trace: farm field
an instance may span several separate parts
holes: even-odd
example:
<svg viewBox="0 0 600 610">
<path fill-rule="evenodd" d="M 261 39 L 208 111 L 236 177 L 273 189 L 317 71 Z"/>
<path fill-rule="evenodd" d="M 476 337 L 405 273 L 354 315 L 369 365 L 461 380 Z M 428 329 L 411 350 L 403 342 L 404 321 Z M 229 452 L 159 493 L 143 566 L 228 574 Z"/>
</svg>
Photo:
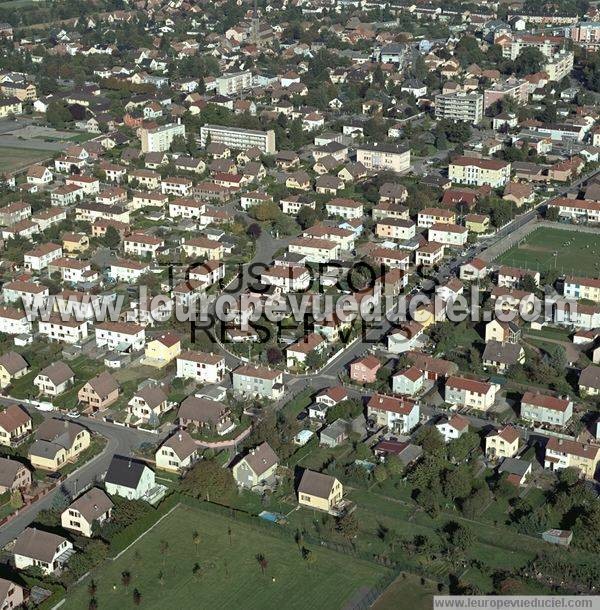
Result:
<svg viewBox="0 0 600 610">
<path fill-rule="evenodd" d="M 25 167 L 33 163 L 52 157 L 52 151 L 22 148 L 0 147 L 0 172 L 8 172 L 17 170 Z"/>
<path fill-rule="evenodd" d="M 301 609 L 328 609 L 343 608 L 349 600 L 374 585 L 387 572 L 384 568 L 321 548 L 310 548 L 314 561 L 306 561 L 294 541 L 271 536 L 267 532 L 219 515 L 180 505 L 117 559 L 103 564 L 68 594 L 63 610 L 80 610 L 89 606 L 88 585 L 92 577 L 97 587 L 95 597 L 100 609 L 134 608 L 133 593 L 136 588 L 141 596 L 141 607 L 156 609 L 189 607 L 190 600 L 197 599 L 198 607 L 259 609 L 272 608 Z M 130 572 L 130 583 L 124 587 L 121 576 L 124 571 Z M 263 573 L 257 558 L 261 554 L 267 563 Z M 195 540 L 193 534 L 196 530 L 200 536 Z"/>
<path fill-rule="evenodd" d="M 537 229 L 495 260 L 496 263 L 543 272 L 555 269 L 559 273 L 574 275 L 600 275 L 600 235 L 573 231 L 566 229 L 542 227 Z"/>
</svg>

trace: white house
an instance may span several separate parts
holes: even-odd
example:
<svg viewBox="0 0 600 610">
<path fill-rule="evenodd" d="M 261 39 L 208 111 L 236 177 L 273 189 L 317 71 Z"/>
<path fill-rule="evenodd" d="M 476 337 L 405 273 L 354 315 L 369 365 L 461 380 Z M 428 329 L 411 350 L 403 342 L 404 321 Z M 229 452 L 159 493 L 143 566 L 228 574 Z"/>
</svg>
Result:
<svg viewBox="0 0 600 610">
<path fill-rule="evenodd" d="M 15 566 L 19 570 L 25 570 L 31 567 L 39 567 L 44 575 L 51 575 L 63 566 L 74 552 L 73 544 L 65 538 L 56 534 L 30 527 L 26 527 L 17 538 L 13 549 Z"/>
<path fill-rule="evenodd" d="M 222 381 L 226 370 L 224 357 L 214 354 L 201 352 L 187 351 L 181 353 L 177 358 L 177 369 L 176 376 L 186 379 L 192 379 L 201 383 L 218 383 Z"/>
<path fill-rule="evenodd" d="M 147 466 L 145 462 L 126 456 L 118 455 L 114 455 L 110 464 L 104 480 L 106 491 L 111 495 L 117 495 L 132 500 L 147 500 L 151 498 L 154 491 L 157 487 L 155 480 L 155 474 L 153 470 Z"/>
<path fill-rule="evenodd" d="M 419 424 L 420 408 L 418 403 L 406 397 L 394 397 L 376 393 L 370 399 L 367 405 L 367 418 L 374 421 L 375 425 L 379 426 L 386 426 L 390 431 L 398 433 L 407 434 Z"/>
<path fill-rule="evenodd" d="M 97 347 L 105 347 L 112 350 L 119 349 L 119 351 L 136 351 L 143 350 L 145 345 L 145 331 L 143 327 L 134 323 L 122 322 L 103 322 L 95 326 L 95 338 Z"/>
<path fill-rule="evenodd" d="M 440 422 L 435 425 L 437 429 L 443 437 L 446 443 L 458 438 L 468 431 L 469 421 L 465 418 L 457 414 L 448 419 L 444 417 Z"/>
</svg>

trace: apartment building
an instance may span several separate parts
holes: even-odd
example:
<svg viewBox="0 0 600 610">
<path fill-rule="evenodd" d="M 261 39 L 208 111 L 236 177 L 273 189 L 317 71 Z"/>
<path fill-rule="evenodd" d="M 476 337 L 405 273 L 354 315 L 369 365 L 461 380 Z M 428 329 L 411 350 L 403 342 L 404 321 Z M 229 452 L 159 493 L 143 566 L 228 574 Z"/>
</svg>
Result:
<svg viewBox="0 0 600 610">
<path fill-rule="evenodd" d="M 32 329 L 32 325 L 24 311 L 11 307 L 0 307 L 0 333 L 4 333 L 10 335 L 30 334 Z"/>
<path fill-rule="evenodd" d="M 559 198 L 549 202 L 548 206 L 558 208 L 559 217 L 560 219 L 589 224 L 600 224 L 600 201 L 577 199 Z"/>
<path fill-rule="evenodd" d="M 70 344 L 81 342 L 88 337 L 88 322 L 84 320 L 78 321 L 75 317 L 64 319 L 56 315 L 51 315 L 48 319 L 39 321 L 39 333 L 51 342 L 58 342 Z"/>
<path fill-rule="evenodd" d="M 226 370 L 225 359 L 221 356 L 215 354 L 209 353 L 189 351 L 185 351 L 178 356 L 176 362 L 177 369 L 176 376 L 185 379 L 192 379 L 197 382 L 202 383 L 219 383 L 223 380 Z"/>
<path fill-rule="evenodd" d="M 485 88 L 483 98 L 483 110 L 486 110 L 495 103 L 509 97 L 513 99 L 518 103 L 523 104 L 527 104 L 529 97 L 530 86 L 529 82 L 523 79 L 509 78 L 506 81 L 495 83 L 489 87 Z"/>
<path fill-rule="evenodd" d="M 493 188 L 504 186 L 510 181 L 511 163 L 495 159 L 490 159 L 467 157 L 462 156 L 454 159 L 449 165 L 448 174 L 451 181 L 456 183 L 482 186 L 487 185 Z"/>
<path fill-rule="evenodd" d="M 562 427 L 568 424 L 573 414 L 573 402 L 568 398 L 559 398 L 534 392 L 526 392 L 521 399 L 521 410 L 520 414 L 521 418 L 539 424 L 545 424 Z"/>
<path fill-rule="evenodd" d="M 501 43 L 503 57 L 514 61 L 524 48 L 537 48 L 541 53 L 547 57 L 551 57 L 565 44 L 565 38 L 558 36 L 552 36 L 525 34 L 521 34 L 513 38 L 509 38 Z"/>
<path fill-rule="evenodd" d="M 141 257 L 156 257 L 158 250 L 164 247 L 164 240 L 158 237 L 139 233 L 128 235 L 124 240 L 123 245 L 125 254 Z"/>
<path fill-rule="evenodd" d="M 286 292 L 304 291 L 310 286 L 312 278 L 310 272 L 307 268 L 299 266 L 274 266 L 261 272 L 261 281 L 263 284 L 281 287 L 283 292 L 288 293 Z"/>
<path fill-rule="evenodd" d="M 396 144 L 382 143 L 376 142 L 358 145 L 356 150 L 357 162 L 362 163 L 367 170 L 388 171 L 399 173 L 407 172 L 410 169 L 411 157 L 410 149 Z"/>
<path fill-rule="evenodd" d="M 247 70 L 239 72 L 231 73 L 226 73 L 220 76 L 215 79 L 217 92 L 221 95 L 228 96 L 235 95 L 252 88 L 252 74 L 250 70 Z"/>
<path fill-rule="evenodd" d="M 34 271 L 40 271 L 46 268 L 53 261 L 63 256 L 62 246 L 52 243 L 44 243 L 24 254 L 24 268 Z"/>
<path fill-rule="evenodd" d="M 95 339 L 97 347 L 105 347 L 112 350 L 119 348 L 120 352 L 125 350 L 138 351 L 143 350 L 145 345 L 145 331 L 143 327 L 135 323 L 123 322 L 109 322 L 98 323 L 95 328 Z"/>
<path fill-rule="evenodd" d="M 304 256 L 308 262 L 320 262 L 325 263 L 335 259 L 339 258 L 341 249 L 340 244 L 332 240 L 316 238 L 299 237 L 292 240 L 289 245 L 289 251 Z"/>
<path fill-rule="evenodd" d="M 549 81 L 560 82 L 564 77 L 569 75 L 573 69 L 574 61 L 574 55 L 572 51 L 562 50 L 561 51 L 553 55 L 544 65 L 543 71 L 547 73 Z"/>
<path fill-rule="evenodd" d="M 275 132 L 272 130 L 263 131 L 207 124 L 201 127 L 200 133 L 201 143 L 204 148 L 209 138 L 211 143 L 219 143 L 231 148 L 239 150 L 245 150 L 255 147 L 259 149 L 262 153 L 271 154 L 276 154 L 276 145 Z"/>
<path fill-rule="evenodd" d="M 487 411 L 494 404 L 496 396 L 497 388 L 496 384 L 460 377 L 453 376 L 448 378 L 445 388 L 445 402 L 464 407 Z"/>
<path fill-rule="evenodd" d="M 595 47 L 600 46 L 600 22 L 583 22 L 566 29 L 566 36 L 572 40 L 582 45 Z"/>
<path fill-rule="evenodd" d="M 466 245 L 468 236 L 468 228 L 459 225 L 447 223 L 436 223 L 429 228 L 428 233 L 428 240 L 452 247 L 463 247 Z"/>
<path fill-rule="evenodd" d="M 565 277 L 563 293 L 564 292 L 564 297 L 576 299 L 584 299 L 599 303 L 600 303 L 600 279 L 590 278 L 584 278 L 569 276 Z"/>
<path fill-rule="evenodd" d="M 31 216 L 32 212 L 31 204 L 21 201 L 17 201 L 0 208 L 0 225 L 7 226 L 13 225 L 27 219 Z"/>
<path fill-rule="evenodd" d="M 122 259 L 116 261 L 110 265 L 109 277 L 115 281 L 119 282 L 136 283 L 140 278 L 140 277 L 149 272 L 150 268 L 147 264 L 135 261 Z"/>
<path fill-rule="evenodd" d="M 187 239 L 181 246 L 187 257 L 194 257 L 205 258 L 209 260 L 222 260 L 224 255 L 224 245 L 218 241 L 206 237 L 202 237 Z"/>
<path fill-rule="evenodd" d="M 15 280 L 4 283 L 2 287 L 2 293 L 3 299 L 5 304 L 15 303 L 22 304 L 26 307 L 43 307 L 47 300 L 49 295 L 49 288 L 43 285 L 33 282 L 21 280 Z"/>
<path fill-rule="evenodd" d="M 377 222 L 376 229 L 376 233 L 377 237 L 385 239 L 391 239 L 404 241 L 415 237 L 416 233 L 416 224 L 411 220 L 396 218 L 385 218 Z"/>
<path fill-rule="evenodd" d="M 428 207 L 418 212 L 417 221 L 418 228 L 429 228 L 437 224 L 456 224 L 456 212 L 444 208 Z"/>
<path fill-rule="evenodd" d="M 244 365 L 237 368 L 233 373 L 233 391 L 238 394 L 247 395 L 276 400 L 282 397 L 284 393 L 283 372 L 259 366 Z"/>
<path fill-rule="evenodd" d="M 141 143 L 141 149 L 143 153 L 154 152 L 164 152 L 169 150 L 174 138 L 179 137 L 185 137 L 186 133 L 185 129 L 185 125 L 177 123 L 167 123 L 169 124 L 159 126 L 152 128 L 140 128 L 138 133 Z"/>
<path fill-rule="evenodd" d="M 178 197 L 188 197 L 192 195 L 193 189 L 193 181 L 188 178 L 174 176 L 176 177 L 165 177 L 161 183 L 161 193 L 164 195 L 172 195 Z"/>
<path fill-rule="evenodd" d="M 435 97 L 435 115 L 437 119 L 442 119 L 454 121 L 461 121 L 473 124 L 478 124 L 483 119 L 484 99 L 482 94 L 475 92 L 470 93 L 459 91 L 454 93 L 440 94 Z"/>
</svg>

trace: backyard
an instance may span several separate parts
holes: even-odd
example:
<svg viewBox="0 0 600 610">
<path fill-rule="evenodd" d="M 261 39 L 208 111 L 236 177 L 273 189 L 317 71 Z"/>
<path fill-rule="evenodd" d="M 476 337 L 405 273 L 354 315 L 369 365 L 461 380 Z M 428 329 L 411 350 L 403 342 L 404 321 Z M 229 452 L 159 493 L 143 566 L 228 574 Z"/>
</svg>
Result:
<svg viewBox="0 0 600 610">
<path fill-rule="evenodd" d="M 321 548 L 309 548 L 309 560 L 303 559 L 301 550 L 293 541 L 279 538 L 240 522 L 201 510 L 180 505 L 116 560 L 105 563 L 68 594 L 63 610 L 87 608 L 89 600 L 88 586 L 92 578 L 97 588 L 95 597 L 100 608 L 112 609 L 133 607 L 134 589 L 141 595 L 141 608 L 188 608 L 191 599 L 203 599 L 197 604 L 207 608 L 304 608 L 325 609 L 342 608 L 350 600 L 377 583 L 387 572 L 384 568 Z M 122 572 L 130 572 L 130 582 L 124 585 Z"/>
<path fill-rule="evenodd" d="M 600 235 L 596 234 L 544 227 L 537 229 L 496 259 L 496 263 L 543 272 L 554 270 L 558 273 L 563 274 L 580 275 L 586 271 L 586 275 L 592 274 L 596 276 L 600 275 Z"/>
</svg>

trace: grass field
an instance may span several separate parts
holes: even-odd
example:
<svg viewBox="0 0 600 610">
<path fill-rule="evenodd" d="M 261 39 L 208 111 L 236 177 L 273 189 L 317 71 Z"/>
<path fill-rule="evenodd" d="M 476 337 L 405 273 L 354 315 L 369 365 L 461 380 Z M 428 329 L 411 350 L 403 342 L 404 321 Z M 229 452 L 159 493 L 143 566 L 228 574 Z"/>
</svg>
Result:
<svg viewBox="0 0 600 610">
<path fill-rule="evenodd" d="M 137 588 L 142 597 L 140 607 L 154 609 L 199 607 L 203 608 L 288 609 L 340 609 L 361 590 L 373 586 L 385 572 L 384 568 L 321 548 L 310 549 L 316 559 L 313 563 L 304 560 L 292 538 L 288 541 L 218 515 L 187 507 L 179 506 L 114 562 L 107 562 L 91 575 L 97 586 L 96 597 L 100 609 L 121 609 L 133 607 L 133 591 Z M 81 610 L 89 606 L 88 578 L 68 594 L 63 610 Z M 131 573 L 131 582 L 127 588 L 122 584 L 121 575 L 125 570 Z M 261 553 L 268 563 L 263 574 L 256 557 Z M 193 531 L 199 532 L 199 543 L 194 544 Z M 168 541 L 168 550 L 164 552 L 163 541 Z M 231 527 L 231 543 L 227 528 Z"/>
<path fill-rule="evenodd" d="M 594 276 L 600 276 L 600 235 L 545 227 L 535 230 L 518 244 L 500 256 L 495 262 L 506 265 L 524 268 L 542 272 L 555 269 L 560 273 Z"/>
<path fill-rule="evenodd" d="M 0 172 L 14 171 L 36 162 L 52 157 L 52 151 L 45 150 L 27 149 L 7 147 L 0 147 Z"/>
<path fill-rule="evenodd" d="M 431 610 L 433 602 L 433 597 L 437 592 L 437 588 L 435 584 L 428 581 L 423 585 L 420 577 L 412 574 L 406 574 L 397 578 L 376 602 L 373 606 L 373 610 L 397 610 L 400 608 L 409 608 L 412 610 Z"/>
</svg>

